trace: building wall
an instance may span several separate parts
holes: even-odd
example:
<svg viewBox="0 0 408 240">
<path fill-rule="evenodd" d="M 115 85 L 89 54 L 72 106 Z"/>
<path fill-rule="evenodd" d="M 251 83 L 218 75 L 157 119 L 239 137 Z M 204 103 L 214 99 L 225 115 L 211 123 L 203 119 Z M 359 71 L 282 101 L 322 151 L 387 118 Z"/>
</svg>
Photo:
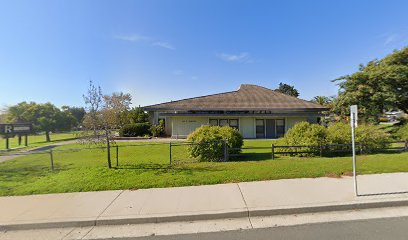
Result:
<svg viewBox="0 0 408 240">
<path fill-rule="evenodd" d="M 172 118 L 171 122 L 172 126 L 172 137 L 177 138 L 184 138 L 186 137 L 197 128 L 203 125 L 208 125 L 209 121 L 209 117 L 170 117 Z"/>
<path fill-rule="evenodd" d="M 182 117 L 173 117 L 166 117 L 166 134 L 175 138 L 185 138 L 192 132 L 197 128 L 203 125 L 209 125 L 209 117 L 188 117 L 190 116 Z M 244 138 L 256 138 L 256 128 L 255 119 L 285 119 L 285 132 L 299 122 L 304 121 L 315 123 L 317 119 L 313 118 L 303 117 L 239 117 L 239 130 Z M 217 119 L 217 118 L 224 119 L 235 119 L 238 117 L 230 117 L 227 116 L 223 117 L 211 117 Z"/>
<path fill-rule="evenodd" d="M 255 118 L 253 117 L 243 117 L 239 118 L 239 128 L 240 132 L 244 138 L 254 138 L 256 137 L 255 130 Z"/>
</svg>

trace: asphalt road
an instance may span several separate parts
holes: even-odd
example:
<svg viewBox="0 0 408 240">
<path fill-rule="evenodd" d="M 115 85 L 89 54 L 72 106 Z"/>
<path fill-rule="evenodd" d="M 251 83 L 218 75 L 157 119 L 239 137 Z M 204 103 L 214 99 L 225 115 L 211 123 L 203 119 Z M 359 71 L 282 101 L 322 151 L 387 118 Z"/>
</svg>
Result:
<svg viewBox="0 0 408 240">
<path fill-rule="evenodd" d="M 404 239 L 408 239 L 408 217 L 402 217 L 398 218 L 375 219 L 367 220 L 363 220 L 343 222 L 335 222 L 314 224 L 293 226 L 280 227 L 246 230 L 221 232 L 166 236 L 155 236 L 132 239 L 145 240 L 205 240 L 241 240 L 245 239 L 258 240 L 281 240 L 285 239 L 317 240 L 322 239 L 351 240 L 355 239 L 362 240 L 386 240 L 390 239 L 395 240 Z"/>
</svg>

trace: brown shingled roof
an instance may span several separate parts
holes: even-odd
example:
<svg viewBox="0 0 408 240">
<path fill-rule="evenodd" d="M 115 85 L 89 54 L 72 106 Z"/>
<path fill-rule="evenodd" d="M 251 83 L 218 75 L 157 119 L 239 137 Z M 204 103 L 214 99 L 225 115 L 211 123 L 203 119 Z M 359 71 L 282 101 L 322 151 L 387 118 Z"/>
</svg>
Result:
<svg viewBox="0 0 408 240">
<path fill-rule="evenodd" d="M 307 101 L 281 93 L 274 90 L 251 84 L 242 84 L 237 91 L 228 92 L 204 96 L 163 103 L 144 107 L 144 109 L 148 111 L 163 110 L 186 111 L 254 111 L 252 110 L 258 111 L 262 110 L 273 111 L 281 110 L 286 111 L 320 111 L 328 109 L 318 104 Z"/>
</svg>

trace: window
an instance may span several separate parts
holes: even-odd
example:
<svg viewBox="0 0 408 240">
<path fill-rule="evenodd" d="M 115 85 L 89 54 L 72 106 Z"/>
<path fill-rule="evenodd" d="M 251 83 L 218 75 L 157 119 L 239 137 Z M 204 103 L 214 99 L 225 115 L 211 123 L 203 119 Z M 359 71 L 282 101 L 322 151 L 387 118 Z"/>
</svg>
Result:
<svg viewBox="0 0 408 240">
<path fill-rule="evenodd" d="M 276 133 L 277 137 L 283 137 L 283 136 L 285 132 L 285 123 L 283 119 L 279 119 L 277 120 L 276 121 Z"/>
<path fill-rule="evenodd" d="M 265 138 L 265 129 L 264 120 L 262 119 L 257 119 L 256 122 L 256 138 Z"/>
<path fill-rule="evenodd" d="M 218 120 L 216 119 L 210 119 L 209 121 L 209 125 L 212 126 L 218 126 Z"/>
<path fill-rule="evenodd" d="M 238 119 L 230 119 L 229 122 L 229 126 L 238 130 L 239 128 Z"/>
<path fill-rule="evenodd" d="M 228 120 L 226 119 L 220 119 L 219 122 L 219 126 L 228 126 Z"/>
</svg>

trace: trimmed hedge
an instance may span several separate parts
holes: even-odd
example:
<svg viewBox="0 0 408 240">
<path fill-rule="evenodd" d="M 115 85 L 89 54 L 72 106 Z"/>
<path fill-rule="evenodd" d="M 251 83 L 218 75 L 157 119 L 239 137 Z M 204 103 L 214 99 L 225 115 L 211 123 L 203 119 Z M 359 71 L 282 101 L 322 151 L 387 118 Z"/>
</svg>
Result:
<svg viewBox="0 0 408 240">
<path fill-rule="evenodd" d="M 143 123 L 140 123 L 128 124 L 124 126 L 120 129 L 119 134 L 122 137 L 141 137 L 146 135 L 150 135 L 150 130 L 151 124 L 147 122 Z"/>
<path fill-rule="evenodd" d="M 224 145 L 226 144 L 228 147 L 228 154 L 236 154 L 241 152 L 241 148 L 243 145 L 243 138 L 241 134 L 235 129 L 228 126 L 202 126 L 198 128 L 188 136 L 187 140 L 192 143 L 188 148 L 189 153 L 192 158 L 197 158 L 201 161 L 223 161 L 224 157 Z"/>
</svg>

